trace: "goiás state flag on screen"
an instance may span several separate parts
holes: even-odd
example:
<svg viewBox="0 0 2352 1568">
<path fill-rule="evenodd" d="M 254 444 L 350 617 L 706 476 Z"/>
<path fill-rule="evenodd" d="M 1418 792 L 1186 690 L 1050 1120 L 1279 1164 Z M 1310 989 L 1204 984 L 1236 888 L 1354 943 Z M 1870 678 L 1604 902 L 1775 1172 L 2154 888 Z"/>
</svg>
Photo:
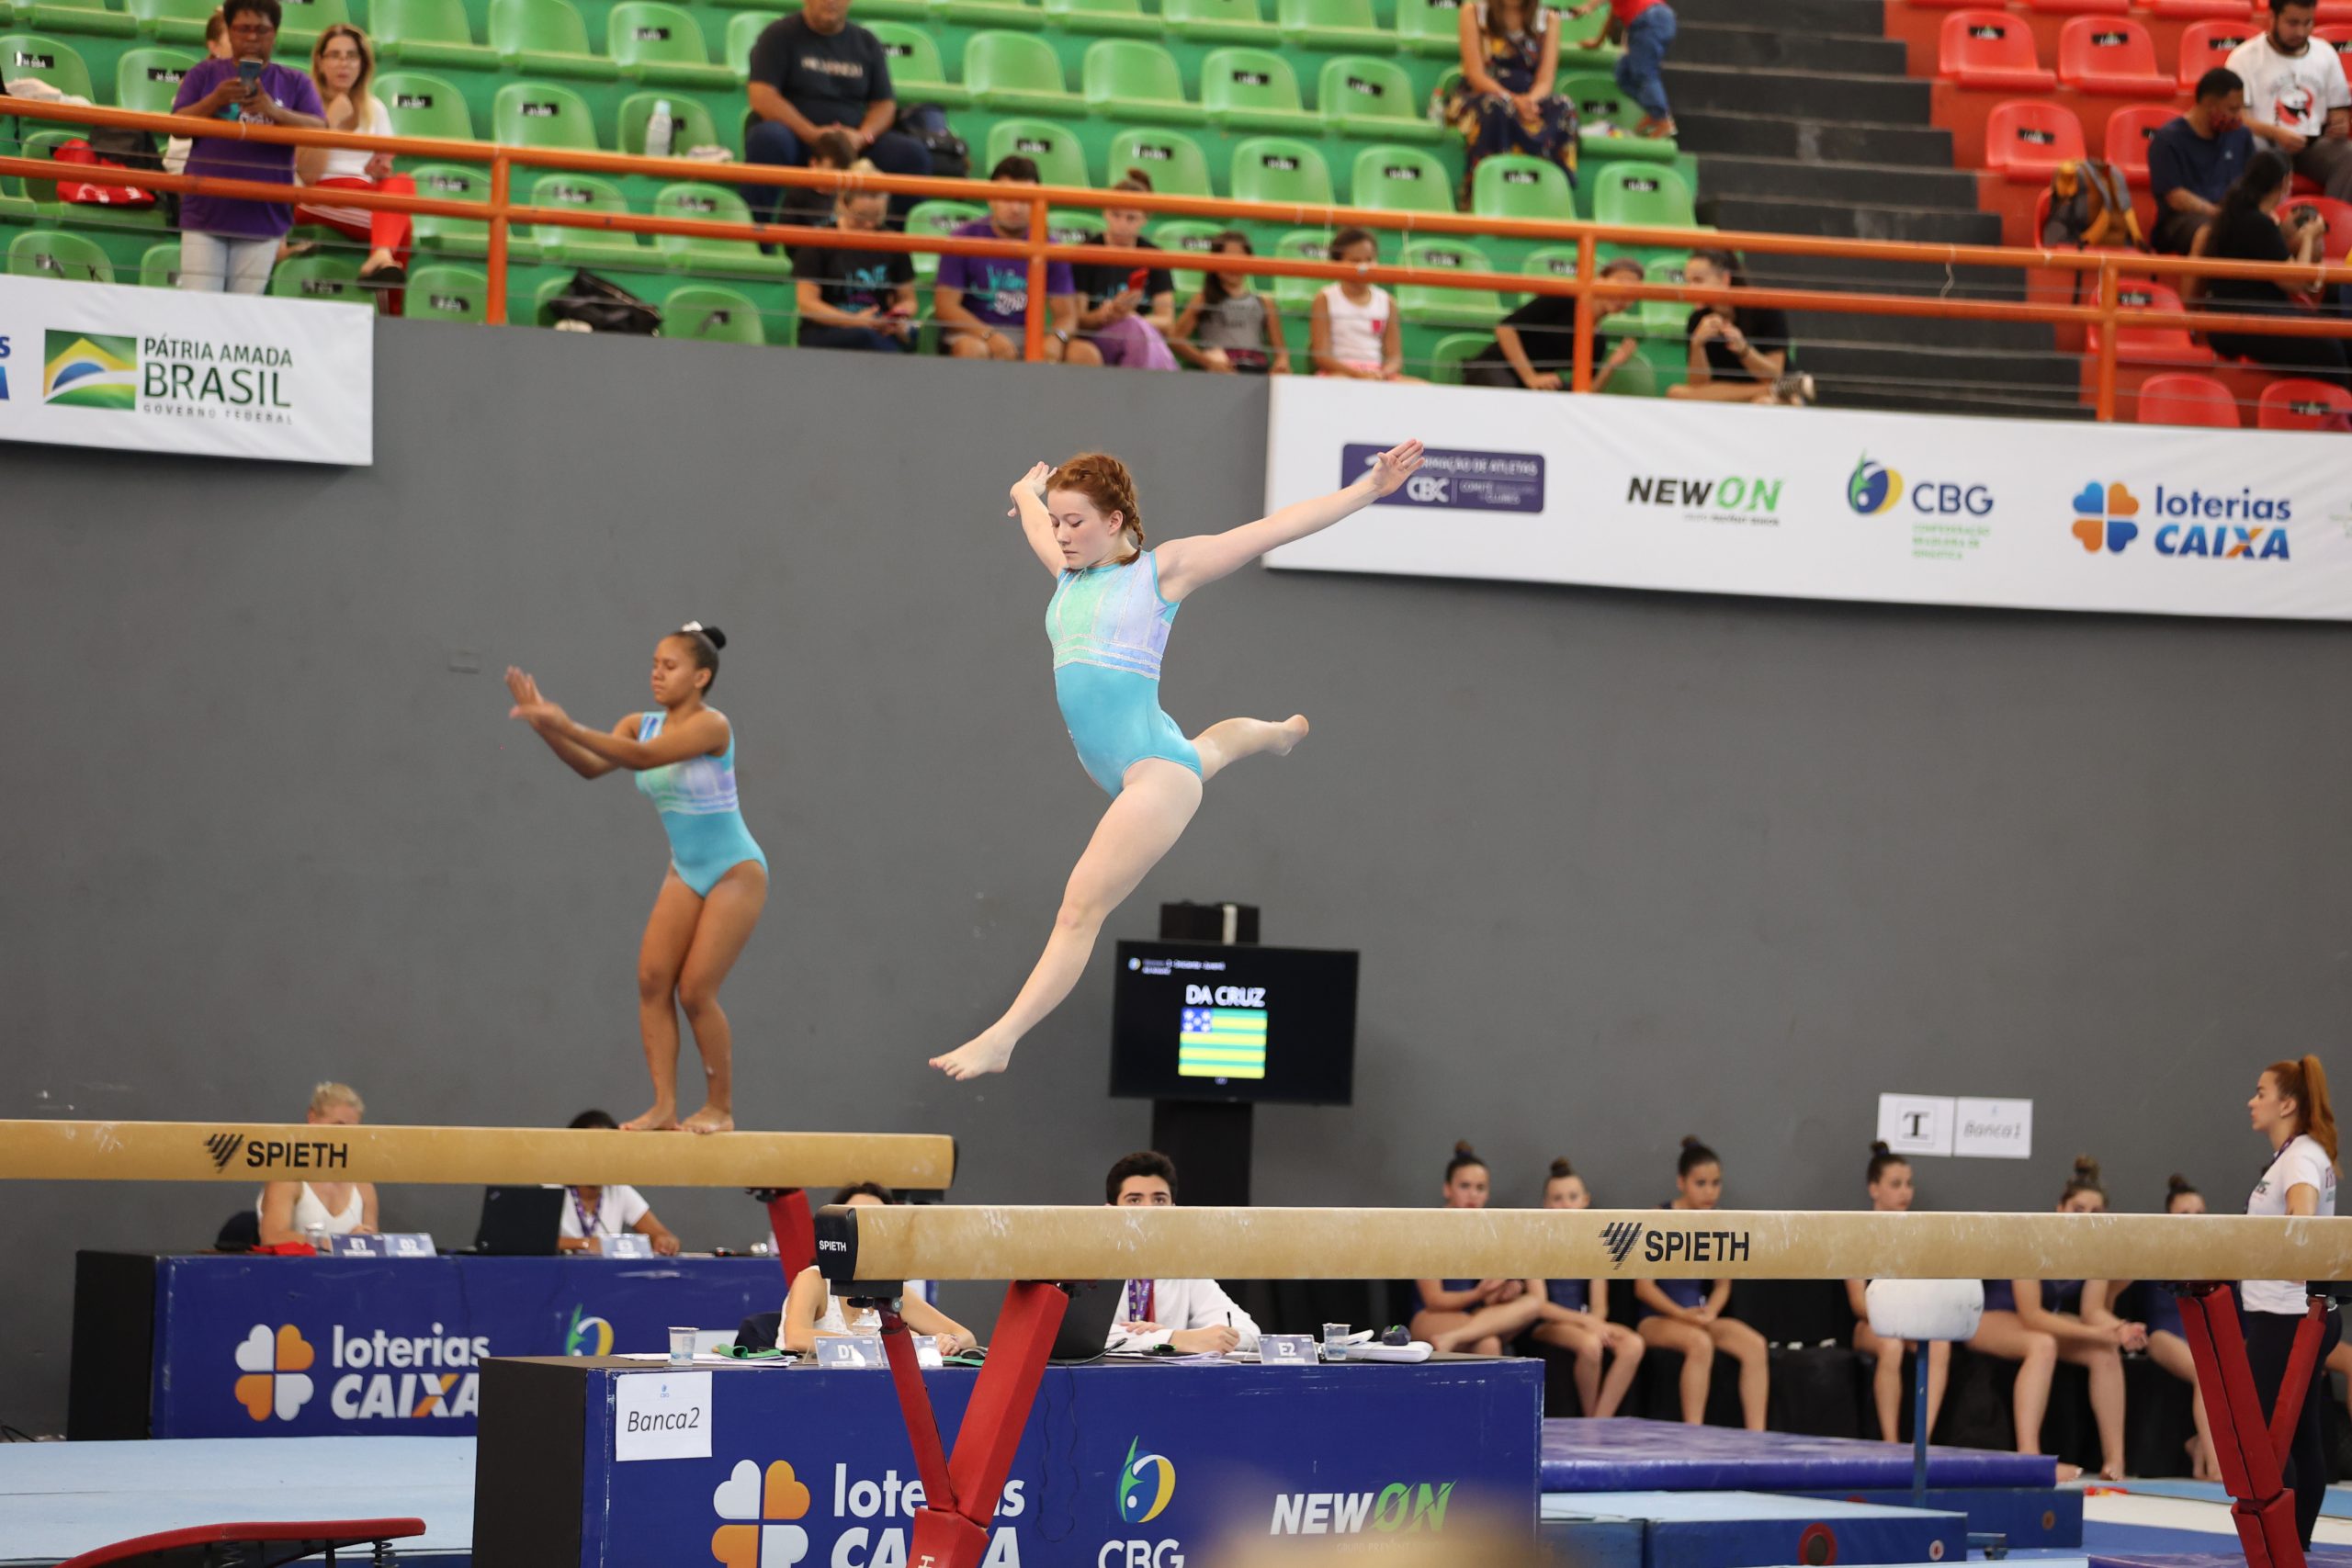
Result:
<svg viewBox="0 0 2352 1568">
<path fill-rule="evenodd" d="M 1269 1016 L 1262 1010 L 1234 1009 L 1188 1007 L 1182 1010 L 1179 1044 L 1179 1077 L 1261 1078 L 1265 1077 Z"/>
</svg>

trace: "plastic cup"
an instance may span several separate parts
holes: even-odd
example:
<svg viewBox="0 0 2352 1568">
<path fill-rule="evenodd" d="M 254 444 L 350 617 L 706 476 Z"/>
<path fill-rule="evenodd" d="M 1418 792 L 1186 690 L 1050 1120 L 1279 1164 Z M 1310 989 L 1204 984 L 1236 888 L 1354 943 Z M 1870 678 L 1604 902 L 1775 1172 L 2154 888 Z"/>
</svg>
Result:
<svg viewBox="0 0 2352 1568">
<path fill-rule="evenodd" d="M 668 1364 L 678 1367 L 691 1366 L 695 1359 L 697 1330 L 692 1326 L 672 1326 L 669 1330 L 669 1343 Z"/>
<path fill-rule="evenodd" d="M 1325 1323 L 1322 1329 L 1323 1354 L 1326 1360 L 1337 1361 L 1347 1359 L 1346 1340 L 1351 1332 L 1351 1325 Z"/>
</svg>

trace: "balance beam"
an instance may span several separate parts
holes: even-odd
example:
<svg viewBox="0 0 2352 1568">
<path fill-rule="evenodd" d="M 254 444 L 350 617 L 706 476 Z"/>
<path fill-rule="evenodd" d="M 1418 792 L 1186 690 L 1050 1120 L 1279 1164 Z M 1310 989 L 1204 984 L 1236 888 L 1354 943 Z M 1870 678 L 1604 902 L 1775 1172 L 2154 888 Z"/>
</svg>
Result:
<svg viewBox="0 0 2352 1568">
<path fill-rule="evenodd" d="M 828 1187 L 872 1180 L 904 1189 L 944 1189 L 953 1181 L 957 1150 L 945 1135 L 779 1133 L 620 1133 L 606 1129 L 544 1129 L 201 1122 L 0 1121 L 0 1179 L 221 1181 L 244 1183 L 312 1177 L 392 1184 L 712 1186 L 758 1188 Z"/>
<path fill-rule="evenodd" d="M 816 1216 L 819 1267 L 833 1281 L 894 1281 L 910 1278 L 1068 1281 L 1139 1278 L 1313 1279 L 1488 1278 L 1979 1278 L 2211 1280 L 2352 1278 L 2352 1219 L 2120 1214 L 1498 1210 L 1335 1210 L 1238 1208 L 828 1206 Z"/>
</svg>

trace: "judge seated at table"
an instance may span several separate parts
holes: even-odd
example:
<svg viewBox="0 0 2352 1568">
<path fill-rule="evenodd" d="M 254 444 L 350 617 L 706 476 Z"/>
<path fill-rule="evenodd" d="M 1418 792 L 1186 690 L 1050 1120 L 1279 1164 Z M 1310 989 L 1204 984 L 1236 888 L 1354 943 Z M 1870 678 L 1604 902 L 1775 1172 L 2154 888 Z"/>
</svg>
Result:
<svg viewBox="0 0 2352 1568">
<path fill-rule="evenodd" d="M 566 1188 L 566 1201 L 560 1210 L 558 1248 L 563 1252 L 595 1252 L 601 1250 L 604 1238 L 631 1232 L 647 1236 L 658 1255 L 675 1256 L 681 1247 L 680 1239 L 658 1220 L 648 1203 L 633 1187 L 624 1184 Z M 617 1122 L 603 1110 L 587 1110 L 568 1123 L 571 1129 L 617 1129 Z"/>
<path fill-rule="evenodd" d="M 1255 1323 L 1214 1280 L 1131 1280 L 1123 1285 L 1123 1299 L 1106 1340 L 1107 1351 L 1146 1351 L 1163 1346 L 1187 1354 L 1218 1354 L 1236 1349 L 1255 1350 L 1261 1332 Z M 1152 1150 L 1127 1155 L 1112 1167 L 1105 1179 L 1106 1201 L 1114 1206 L 1159 1207 L 1174 1204 L 1177 1170 L 1169 1156 Z"/>
<path fill-rule="evenodd" d="M 261 1189 L 256 1203 L 260 1246 L 264 1247 L 315 1240 L 321 1235 L 375 1235 L 378 1229 L 377 1192 L 373 1183 L 295 1181 L 268 1182 Z M 345 1084 L 328 1081 L 315 1088 L 305 1120 L 309 1125 L 354 1126 L 361 1122 L 365 1106 L 356 1090 Z"/>
<path fill-rule="evenodd" d="M 819 1338 L 879 1334 L 879 1315 L 873 1307 L 851 1307 L 832 1292 L 820 1270 L 812 1264 L 794 1279 L 786 1300 L 777 1348 L 805 1354 L 812 1352 Z M 901 1297 L 900 1314 L 913 1334 L 936 1337 L 943 1357 L 976 1348 L 978 1337 L 923 1299 L 924 1281 L 908 1280 Z M 858 1206 L 884 1205 L 899 1201 L 888 1188 L 877 1182 L 865 1182 L 842 1190 L 833 1199 L 833 1205 Z"/>
</svg>

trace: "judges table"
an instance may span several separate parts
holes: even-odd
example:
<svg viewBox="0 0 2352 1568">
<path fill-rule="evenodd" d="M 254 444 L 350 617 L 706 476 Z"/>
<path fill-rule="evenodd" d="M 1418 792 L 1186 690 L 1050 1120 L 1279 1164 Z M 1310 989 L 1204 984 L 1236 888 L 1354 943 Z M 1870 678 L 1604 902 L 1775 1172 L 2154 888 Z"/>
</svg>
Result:
<svg viewBox="0 0 2352 1568">
<path fill-rule="evenodd" d="M 1533 1530 L 1538 1501 L 1542 1377 L 1537 1362 L 1444 1358 L 1416 1365 L 1273 1366 L 1110 1361 L 1048 1368 L 992 1523 L 988 1568 L 1173 1568 L 1234 1535 L 1425 1535 L 1476 1517 Z M 473 1541 L 477 1561 L 514 1568 L 596 1568 L 715 1562 L 728 1568 L 898 1568 L 907 1562 L 910 1521 L 922 1502 L 906 1427 L 887 1371 L 733 1363 L 679 1370 L 613 1358 L 495 1359 L 484 1366 Z M 978 1374 L 952 1367 L 923 1374 L 943 1430 L 953 1438 Z"/>
<path fill-rule="evenodd" d="M 163 1256 L 85 1251 L 77 1255 L 68 1435 L 74 1439 L 367 1435 L 475 1435 L 482 1359 L 490 1356 L 558 1356 L 662 1351 L 672 1325 L 732 1332 L 746 1315 L 780 1309 L 785 1281 L 772 1258 L 441 1256 L 398 1259 L 225 1255 Z"/>
</svg>

